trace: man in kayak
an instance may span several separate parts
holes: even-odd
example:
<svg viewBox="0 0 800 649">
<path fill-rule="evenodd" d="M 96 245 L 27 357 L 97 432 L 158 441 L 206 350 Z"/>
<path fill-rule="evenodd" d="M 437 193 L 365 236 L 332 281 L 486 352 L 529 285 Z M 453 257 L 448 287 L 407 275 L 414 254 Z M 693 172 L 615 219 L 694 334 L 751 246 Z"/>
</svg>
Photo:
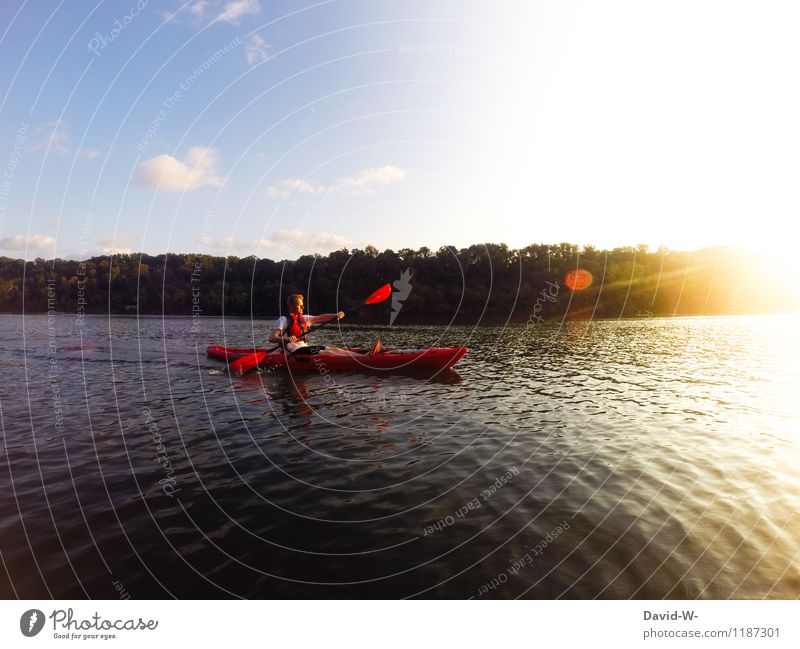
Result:
<svg viewBox="0 0 800 649">
<path fill-rule="evenodd" d="M 299 294 L 291 294 L 286 301 L 289 309 L 289 315 L 280 317 L 275 323 L 274 328 L 269 341 L 281 345 L 289 352 L 304 353 L 312 353 L 304 334 L 308 332 L 311 325 L 344 318 L 345 314 L 342 310 L 337 313 L 325 314 L 316 316 L 304 315 L 304 296 Z"/>
</svg>

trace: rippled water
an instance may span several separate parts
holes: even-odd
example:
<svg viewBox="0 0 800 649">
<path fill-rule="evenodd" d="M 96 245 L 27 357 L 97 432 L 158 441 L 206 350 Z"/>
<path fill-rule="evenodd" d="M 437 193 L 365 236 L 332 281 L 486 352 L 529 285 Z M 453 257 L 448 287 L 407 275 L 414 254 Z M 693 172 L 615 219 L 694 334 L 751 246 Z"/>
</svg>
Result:
<svg viewBox="0 0 800 649">
<path fill-rule="evenodd" d="M 0 553 L 0 596 L 117 598 L 120 592 L 135 598 L 272 597 L 633 598 L 797 598 L 800 594 L 800 467 L 798 318 L 794 316 L 654 319 L 584 322 L 513 328 L 349 328 L 318 335 L 317 343 L 367 345 L 380 335 L 384 346 L 466 345 L 471 351 L 454 372 L 440 376 L 357 374 L 294 376 L 272 373 L 235 378 L 221 372 L 222 364 L 204 357 L 206 344 L 248 345 L 263 338 L 270 323 L 205 318 L 197 335 L 190 319 L 88 318 L 82 329 L 66 314 L 48 324 L 47 316 L 0 316 Z"/>
</svg>

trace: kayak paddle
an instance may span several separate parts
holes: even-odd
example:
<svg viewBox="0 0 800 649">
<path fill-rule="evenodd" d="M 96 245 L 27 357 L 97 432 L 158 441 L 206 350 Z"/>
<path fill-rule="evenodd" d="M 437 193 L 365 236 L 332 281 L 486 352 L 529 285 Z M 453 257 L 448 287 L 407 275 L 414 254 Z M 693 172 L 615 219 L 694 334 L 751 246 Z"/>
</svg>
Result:
<svg viewBox="0 0 800 649">
<path fill-rule="evenodd" d="M 348 309 L 351 312 L 361 308 L 364 306 L 380 303 L 386 301 L 391 296 L 392 290 L 391 285 L 387 283 L 374 292 L 362 302 Z M 335 318 L 325 322 L 316 327 L 317 330 L 333 322 L 337 322 L 339 320 Z M 310 333 L 311 329 L 309 325 L 309 330 L 300 335 L 302 339 Z"/>
</svg>

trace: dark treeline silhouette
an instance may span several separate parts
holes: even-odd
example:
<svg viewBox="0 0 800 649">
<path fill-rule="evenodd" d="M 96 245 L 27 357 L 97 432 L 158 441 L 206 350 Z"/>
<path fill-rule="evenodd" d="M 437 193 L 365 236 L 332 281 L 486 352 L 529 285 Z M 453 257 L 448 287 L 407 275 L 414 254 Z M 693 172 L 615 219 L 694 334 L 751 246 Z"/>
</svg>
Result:
<svg viewBox="0 0 800 649">
<path fill-rule="evenodd" d="M 284 311 L 285 296 L 295 292 L 304 293 L 309 313 L 331 312 L 363 299 L 382 284 L 399 280 L 403 271 L 409 268 L 411 289 L 398 314 L 396 324 L 443 322 L 536 322 L 567 316 L 576 318 L 755 313 L 793 310 L 798 307 L 795 296 L 782 289 L 765 265 L 757 266 L 749 254 L 726 248 L 709 248 L 692 252 L 626 247 L 606 251 L 564 243 L 512 249 L 503 244 L 482 244 L 460 249 L 447 245 L 433 252 L 427 248 L 379 251 L 373 248 L 302 257 L 293 261 L 186 254 L 151 255 L 139 254 L 94 257 L 85 261 L 37 259 L 31 262 L 0 257 L 0 311 L 17 313 L 58 312 L 74 313 L 81 308 L 84 313 L 192 315 L 273 316 Z M 359 311 L 358 322 L 388 322 L 392 301 Z M 582 291 L 571 291 L 567 274 L 579 268 L 591 273 L 592 283 Z"/>
</svg>

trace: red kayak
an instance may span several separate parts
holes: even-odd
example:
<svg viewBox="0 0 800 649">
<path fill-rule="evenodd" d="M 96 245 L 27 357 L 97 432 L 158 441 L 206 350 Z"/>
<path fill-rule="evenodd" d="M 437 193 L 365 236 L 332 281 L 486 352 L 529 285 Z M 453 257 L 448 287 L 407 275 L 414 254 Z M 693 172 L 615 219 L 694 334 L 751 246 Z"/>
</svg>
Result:
<svg viewBox="0 0 800 649">
<path fill-rule="evenodd" d="M 347 348 L 327 348 L 316 354 L 289 354 L 280 349 L 272 352 L 250 348 L 228 348 L 220 346 L 208 346 L 207 351 L 208 357 L 229 362 L 231 370 L 241 374 L 260 366 L 278 369 L 288 369 L 294 372 L 316 372 L 322 374 L 329 372 L 353 372 L 399 370 L 441 370 L 450 368 L 466 354 L 468 349 L 463 347 L 414 349 L 386 349 L 374 354 L 365 349 Z"/>
</svg>

